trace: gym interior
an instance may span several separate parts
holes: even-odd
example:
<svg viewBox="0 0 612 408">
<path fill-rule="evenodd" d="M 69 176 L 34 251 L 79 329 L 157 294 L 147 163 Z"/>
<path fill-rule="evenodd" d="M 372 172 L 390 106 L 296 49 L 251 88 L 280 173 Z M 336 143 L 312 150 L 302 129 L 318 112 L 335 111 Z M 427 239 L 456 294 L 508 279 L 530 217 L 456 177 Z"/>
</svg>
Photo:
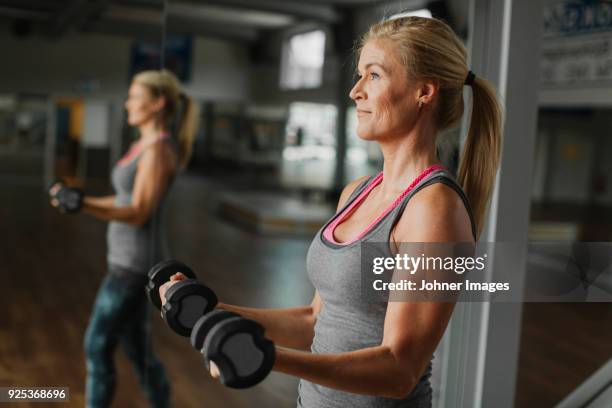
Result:
<svg viewBox="0 0 612 408">
<path fill-rule="evenodd" d="M 501 161 L 481 242 L 608 242 L 612 240 L 612 10 L 609 1 L 563 0 L 434 0 L 0 0 L 0 150 L 1 212 L 4 311 L 0 320 L 0 387 L 68 387 L 70 400 L 53 406 L 84 406 L 86 369 L 83 340 L 97 291 L 107 271 L 107 223 L 83 214 L 61 214 L 49 204 L 48 186 L 59 178 L 95 197 L 112 194 L 111 171 L 139 134 L 126 121 L 125 101 L 132 77 L 141 70 L 165 68 L 175 73 L 187 94 L 199 105 L 199 122 L 189 163 L 176 179 L 168 200 L 164 225 L 171 257 L 187 264 L 223 302 L 249 307 L 286 308 L 309 304 L 315 292 L 306 272 L 306 257 L 314 234 L 334 215 L 341 190 L 351 180 L 382 171 L 382 155 L 375 144 L 357 136 L 355 104 L 347 95 L 355 82 L 356 41 L 372 24 L 399 14 L 435 17 L 446 20 L 468 49 L 469 68 L 494 84 L 501 98 L 504 117 Z M 458 304 L 433 359 L 433 407 L 612 407 L 612 304 L 582 301 Z M 170 382 L 172 407 L 294 407 L 298 393 L 298 378 L 273 372 L 253 388 L 231 389 L 213 379 L 189 341 L 171 331 L 153 307 L 147 327 Z M 113 407 L 148 407 L 128 358 L 119 347 L 114 355 L 117 375 Z M 437 152 L 443 164 L 456 171 L 468 111 L 459 125 L 445 134 Z M 512 266 L 519 277 L 527 267 L 548 262 L 536 253 L 524 253 Z M 601 288 L 612 292 L 609 270 Z M 41 406 L 32 401 L 9 406 Z"/>
</svg>

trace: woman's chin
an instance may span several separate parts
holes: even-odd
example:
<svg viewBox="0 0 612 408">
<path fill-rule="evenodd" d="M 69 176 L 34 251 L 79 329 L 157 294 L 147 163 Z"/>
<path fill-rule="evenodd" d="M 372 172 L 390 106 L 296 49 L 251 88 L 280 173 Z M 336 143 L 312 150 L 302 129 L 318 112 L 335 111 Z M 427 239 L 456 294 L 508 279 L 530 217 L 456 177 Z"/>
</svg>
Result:
<svg viewBox="0 0 612 408">
<path fill-rule="evenodd" d="M 141 121 L 137 120 L 137 118 L 130 118 L 128 117 L 127 121 L 128 125 L 135 127 L 139 126 Z"/>
<path fill-rule="evenodd" d="M 362 129 L 358 128 L 356 133 L 359 138 L 366 141 L 371 141 L 376 140 L 376 138 L 375 134 L 368 129 Z"/>
</svg>

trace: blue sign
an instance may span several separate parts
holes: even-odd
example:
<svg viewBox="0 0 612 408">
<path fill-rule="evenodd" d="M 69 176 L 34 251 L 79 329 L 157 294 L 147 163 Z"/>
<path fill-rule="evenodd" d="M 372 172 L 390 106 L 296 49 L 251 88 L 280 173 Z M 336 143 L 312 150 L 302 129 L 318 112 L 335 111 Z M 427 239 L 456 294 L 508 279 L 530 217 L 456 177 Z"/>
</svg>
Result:
<svg viewBox="0 0 612 408">
<path fill-rule="evenodd" d="M 545 6 L 544 13 L 544 36 L 566 35 L 591 33 L 605 31 L 612 31 L 612 0 L 572 0 L 552 4 Z"/>
<path fill-rule="evenodd" d="M 183 82 L 189 81 L 191 77 L 191 68 L 193 41 L 191 36 L 167 35 L 165 42 L 164 65 L 162 68 L 161 55 L 161 44 L 155 43 L 135 42 L 132 47 L 132 52 L 130 72 L 130 78 L 137 73 L 146 70 L 166 68 L 176 74 L 179 79 Z"/>
</svg>

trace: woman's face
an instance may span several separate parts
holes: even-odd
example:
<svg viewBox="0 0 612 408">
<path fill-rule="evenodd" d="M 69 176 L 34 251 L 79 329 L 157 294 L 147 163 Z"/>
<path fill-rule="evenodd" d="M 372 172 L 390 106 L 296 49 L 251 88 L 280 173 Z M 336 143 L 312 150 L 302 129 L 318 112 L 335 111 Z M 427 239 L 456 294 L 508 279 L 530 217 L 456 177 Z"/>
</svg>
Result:
<svg viewBox="0 0 612 408">
<path fill-rule="evenodd" d="M 393 41 L 388 40 L 369 40 L 361 50 L 358 66 L 359 79 L 348 95 L 355 101 L 358 122 L 357 133 L 360 138 L 368 140 L 377 140 L 406 134 L 415 124 L 418 111 L 418 101 L 414 86 L 409 86 L 406 71 L 395 50 Z"/>
<path fill-rule="evenodd" d="M 134 126 L 140 126 L 156 118 L 162 106 L 161 99 L 163 98 L 154 98 L 147 87 L 135 82 L 130 85 L 127 99 L 124 104 L 128 114 L 127 120 L 129 125 Z"/>
</svg>

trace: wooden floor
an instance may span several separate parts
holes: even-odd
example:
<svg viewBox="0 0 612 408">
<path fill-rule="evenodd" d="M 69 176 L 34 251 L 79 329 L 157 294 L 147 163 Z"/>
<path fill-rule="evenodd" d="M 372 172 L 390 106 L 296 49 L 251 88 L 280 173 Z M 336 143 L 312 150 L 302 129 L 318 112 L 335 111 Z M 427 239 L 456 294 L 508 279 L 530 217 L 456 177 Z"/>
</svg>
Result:
<svg viewBox="0 0 612 408">
<path fill-rule="evenodd" d="M 85 216 L 60 216 L 50 209 L 40 186 L 4 185 L 0 192 L 0 216 L 2 275 L 2 313 L 0 317 L 0 386 L 70 386 L 71 402 L 57 406 L 84 407 L 84 381 L 85 373 L 82 338 L 97 288 L 106 271 L 105 252 L 105 224 Z M 170 244 L 174 257 L 194 266 L 200 278 L 217 291 L 224 302 L 263 307 L 287 307 L 309 303 L 313 290 L 305 275 L 305 258 L 310 239 L 301 238 L 258 236 L 222 219 L 214 211 L 216 194 L 223 189 L 218 185 L 192 174 L 180 178 L 170 208 L 168 220 Z M 517 383 L 517 408 L 551 407 L 612 356 L 612 312 L 609 304 L 526 304 Z M 172 400 L 175 407 L 295 407 L 297 380 L 274 373 L 262 384 L 252 389 L 239 391 L 226 389 L 207 377 L 198 356 L 185 340 L 173 334 L 157 316 L 152 316 L 155 347 L 166 367 L 172 384 Z M 131 368 L 123 353 L 117 353 L 118 385 L 114 407 L 147 407 Z M 30 404 L 38 408 L 44 404 Z"/>
<path fill-rule="evenodd" d="M 71 216 L 58 215 L 50 209 L 40 186 L 5 185 L 0 194 L 0 228 L 2 232 L 1 253 L 3 274 L 2 309 L 0 316 L 0 386 L 66 386 L 70 388 L 71 402 L 55 406 L 83 407 L 85 369 L 82 339 L 97 288 L 106 272 L 105 251 L 105 224 L 83 215 Z M 168 225 L 172 255 L 194 267 L 200 278 L 217 291 L 223 301 L 236 304 L 264 307 L 288 307 L 309 303 L 313 292 L 304 272 L 304 261 L 310 240 L 257 236 L 216 217 L 212 209 L 214 197 L 211 186 L 199 179 L 184 177 L 178 184 L 169 212 Z M 172 333 L 158 316 L 152 316 L 155 348 L 166 367 L 172 386 L 172 399 L 174 407 L 294 407 L 297 395 L 297 379 L 273 373 L 263 383 L 252 389 L 237 391 L 222 386 L 208 377 L 199 356 L 186 340 Z M 138 390 L 138 384 L 127 358 L 120 352 L 116 355 L 118 383 L 114 407 L 147 407 L 146 401 Z M 30 404 L 38 408 L 45 404 Z"/>
<path fill-rule="evenodd" d="M 526 303 L 523 310 L 523 328 L 521 336 L 521 347 L 519 361 L 516 408 L 544 407 L 553 407 L 612 357 L 612 305 L 607 303 Z"/>
</svg>

